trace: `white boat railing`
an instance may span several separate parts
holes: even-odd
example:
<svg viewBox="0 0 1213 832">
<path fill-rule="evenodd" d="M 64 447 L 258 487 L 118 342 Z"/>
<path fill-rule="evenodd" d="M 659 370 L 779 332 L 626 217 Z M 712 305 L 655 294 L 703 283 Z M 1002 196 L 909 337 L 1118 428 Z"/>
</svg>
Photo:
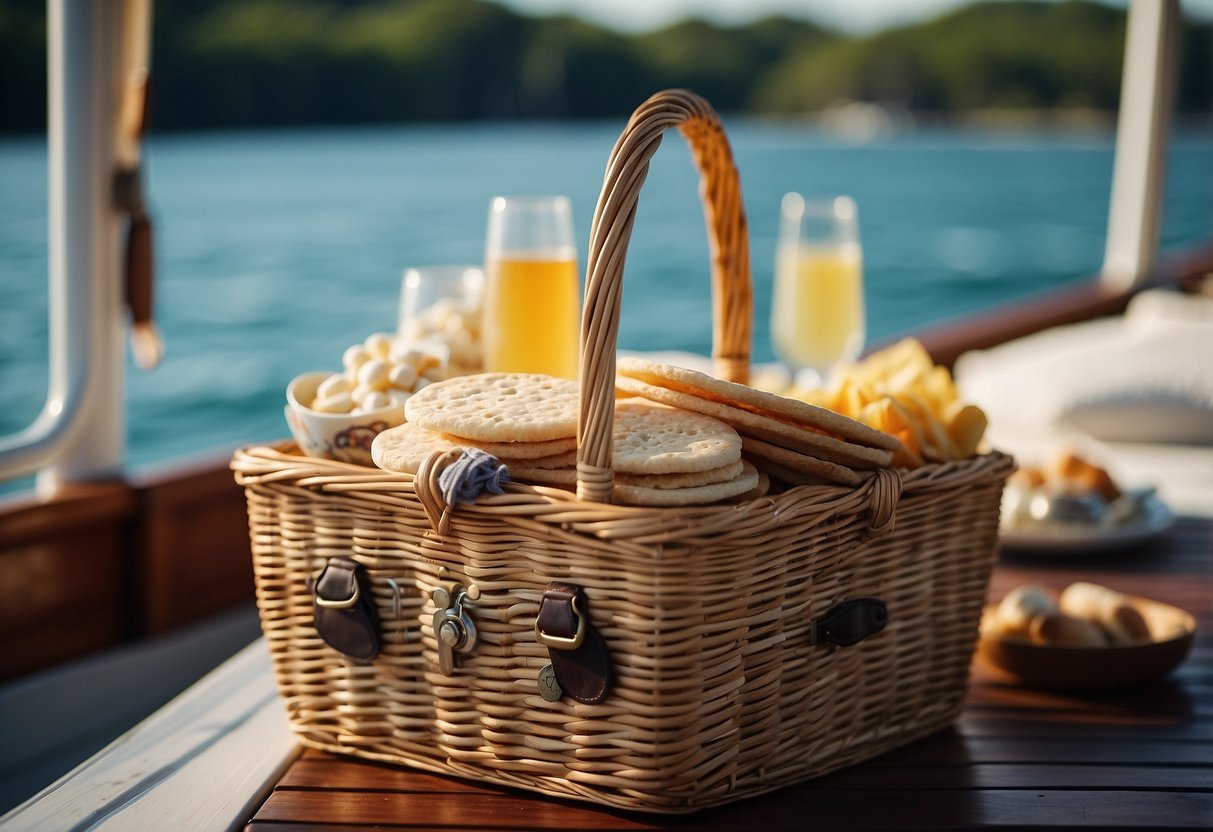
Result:
<svg viewBox="0 0 1213 832">
<path fill-rule="evenodd" d="M 119 274 L 119 225 L 111 194 L 122 26 L 123 0 L 50 0 L 47 13 L 48 55 L 49 382 L 47 400 L 38 418 L 22 432 L 0 440 L 0 470 L 7 478 L 39 471 L 39 491 L 52 490 L 64 482 L 112 477 L 121 473 L 125 442 L 123 403 L 123 310 Z"/>
<path fill-rule="evenodd" d="M 1151 276 L 1157 254 L 1165 188 L 1166 155 L 1174 107 L 1181 25 L 1179 0 L 1133 0 L 1128 13 L 1111 200 L 1101 283 L 1110 290 L 1125 291 L 1142 285 Z"/>
</svg>

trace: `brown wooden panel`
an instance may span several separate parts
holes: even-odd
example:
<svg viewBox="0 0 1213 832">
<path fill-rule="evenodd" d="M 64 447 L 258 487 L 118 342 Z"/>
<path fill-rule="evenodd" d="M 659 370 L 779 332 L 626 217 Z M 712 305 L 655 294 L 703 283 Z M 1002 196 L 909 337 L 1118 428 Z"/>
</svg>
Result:
<svg viewBox="0 0 1213 832">
<path fill-rule="evenodd" d="M 986 737 L 1015 736 L 1061 739 L 1072 738 L 1080 739 L 1097 738 L 1141 742 L 1148 742 L 1159 739 L 1199 742 L 1213 741 L 1213 722 L 1163 719 L 1105 717 L 1100 715 L 1087 717 L 1080 713 L 1061 714 L 1051 719 L 1049 715 L 998 712 L 992 713 L 968 708 L 955 727 L 956 731 L 968 737 Z"/>
<path fill-rule="evenodd" d="M 1146 791 L 1067 790 L 1055 791 L 1036 789 L 856 791 L 808 787 L 794 790 L 795 800 L 754 799 L 687 817 L 658 817 L 578 807 L 547 800 L 525 799 L 506 792 L 461 795 L 457 803 L 442 795 L 383 792 L 276 790 L 256 816 L 256 821 L 297 821 L 300 832 L 315 824 L 487 830 L 554 829 L 642 830 L 663 828 L 797 830 L 816 828 L 878 828 L 937 829 L 982 826 L 994 818 L 1014 818 L 1014 826 L 1053 828 L 1080 826 L 1151 829 L 1179 826 L 1202 828 L 1213 816 L 1213 794 Z"/>
<path fill-rule="evenodd" d="M 236 484 L 227 466 L 228 454 L 185 470 L 177 469 L 164 474 L 147 476 L 136 483 L 141 505 L 141 514 L 138 531 L 143 592 L 145 601 L 143 624 L 148 634 L 163 632 L 238 605 L 250 603 L 253 598 L 252 565 L 244 491 Z"/>
<path fill-rule="evenodd" d="M 134 494 L 121 482 L 74 486 L 49 499 L 26 498 L 6 501 L 0 508 L 0 645 L 0 679 L 6 679 L 115 644 L 130 633 L 134 603 L 126 555 L 135 508 Z"/>
<path fill-rule="evenodd" d="M 814 790 L 845 789 L 859 791 L 902 789 L 1018 788 L 1023 789 L 1154 789 L 1188 791 L 1213 791 L 1213 766 L 1075 765 L 1024 763 L 992 763 L 987 764 L 924 766 L 857 766 L 823 778 L 814 785 Z M 341 791 L 383 791 L 458 795 L 482 791 L 483 787 L 468 781 L 431 775 L 402 768 L 348 760 L 303 759 L 296 762 L 278 784 L 281 789 L 323 789 Z"/>
</svg>

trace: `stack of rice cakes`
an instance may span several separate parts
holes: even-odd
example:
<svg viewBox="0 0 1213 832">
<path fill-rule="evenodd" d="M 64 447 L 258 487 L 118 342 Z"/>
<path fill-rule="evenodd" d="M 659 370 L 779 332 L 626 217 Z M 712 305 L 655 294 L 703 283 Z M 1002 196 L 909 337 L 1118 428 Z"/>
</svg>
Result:
<svg viewBox="0 0 1213 832">
<path fill-rule="evenodd" d="M 406 404 L 406 423 L 378 434 L 371 451 L 378 467 L 415 474 L 423 460 L 433 452 L 476 446 L 506 463 L 513 481 L 570 488 L 576 485 L 576 434 L 578 410 L 578 385 L 574 382 L 536 374 L 486 373 L 437 382 L 411 397 Z M 640 399 L 617 401 L 614 421 L 612 466 L 616 479 L 611 502 L 647 506 L 673 506 L 705 504 L 733 498 L 753 497 L 765 492 L 767 479 L 742 457 L 742 439 L 732 427 L 711 416 Z"/>
</svg>

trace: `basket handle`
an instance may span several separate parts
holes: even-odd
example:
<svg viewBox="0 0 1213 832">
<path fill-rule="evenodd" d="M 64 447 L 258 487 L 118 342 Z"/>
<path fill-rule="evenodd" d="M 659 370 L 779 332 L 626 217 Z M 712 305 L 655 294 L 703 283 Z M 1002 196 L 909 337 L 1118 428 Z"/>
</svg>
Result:
<svg viewBox="0 0 1213 832">
<path fill-rule="evenodd" d="M 620 315 L 624 264 L 640 193 L 651 160 L 668 128 L 677 126 L 690 146 L 701 178 L 700 195 L 704 205 L 711 258 L 713 309 L 713 357 L 718 375 L 728 381 L 748 381 L 753 310 L 747 223 L 742 203 L 739 177 L 719 118 L 707 101 L 688 90 L 667 90 L 653 95 L 635 111 L 611 152 L 591 228 L 580 341 L 580 397 L 578 435 L 577 495 L 580 499 L 608 503 L 615 476 L 611 467 L 617 337 Z"/>
</svg>

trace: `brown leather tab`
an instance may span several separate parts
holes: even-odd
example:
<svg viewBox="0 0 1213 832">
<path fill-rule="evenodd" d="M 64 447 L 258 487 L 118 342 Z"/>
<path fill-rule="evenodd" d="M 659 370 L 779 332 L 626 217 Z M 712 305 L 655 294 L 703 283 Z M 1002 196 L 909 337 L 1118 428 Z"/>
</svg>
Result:
<svg viewBox="0 0 1213 832">
<path fill-rule="evenodd" d="M 609 652 L 606 642 L 589 621 L 588 599 L 580 587 L 552 582 L 545 590 L 536 623 L 536 640 L 548 647 L 552 667 L 561 689 L 574 700 L 587 704 L 597 704 L 605 700 L 609 692 L 612 679 Z"/>
<path fill-rule="evenodd" d="M 373 598 L 371 582 L 364 567 L 348 557 L 331 558 L 314 583 L 314 622 L 319 635 L 331 647 L 352 658 L 366 661 L 374 658 L 378 654 L 380 646 L 377 615 Z"/>
</svg>

